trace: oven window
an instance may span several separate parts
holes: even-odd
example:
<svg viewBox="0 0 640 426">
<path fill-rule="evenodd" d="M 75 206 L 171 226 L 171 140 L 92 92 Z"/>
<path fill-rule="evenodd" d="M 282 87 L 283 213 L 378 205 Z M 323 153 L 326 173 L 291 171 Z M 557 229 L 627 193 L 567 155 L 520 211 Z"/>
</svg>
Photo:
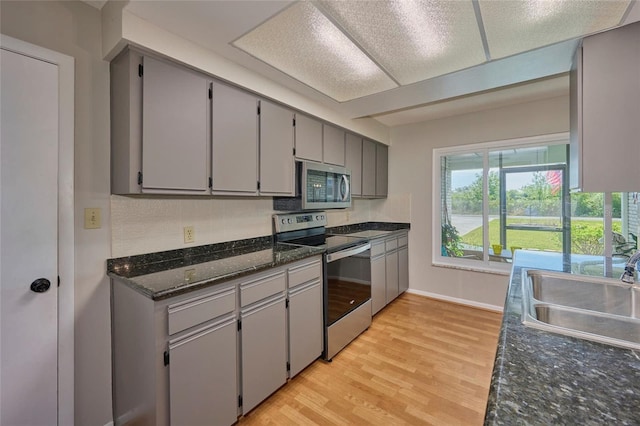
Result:
<svg viewBox="0 0 640 426">
<path fill-rule="evenodd" d="M 371 298 L 371 273 L 369 257 L 369 251 L 362 254 L 341 259 L 327 264 L 327 325 L 330 325 L 338 320 Z"/>
</svg>

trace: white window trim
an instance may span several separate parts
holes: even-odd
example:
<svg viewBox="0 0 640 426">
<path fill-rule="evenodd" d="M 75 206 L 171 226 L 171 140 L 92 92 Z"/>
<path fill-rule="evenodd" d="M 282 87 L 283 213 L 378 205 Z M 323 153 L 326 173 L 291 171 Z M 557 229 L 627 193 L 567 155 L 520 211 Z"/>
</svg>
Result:
<svg viewBox="0 0 640 426">
<path fill-rule="evenodd" d="M 483 202 L 483 224 L 485 224 L 488 216 L 488 182 L 487 178 L 488 168 L 488 152 L 504 148 L 565 144 L 569 144 L 569 132 L 551 134 L 478 143 L 442 148 L 433 149 L 432 162 L 432 255 L 432 265 L 451 268 L 505 275 L 510 273 L 512 264 L 490 261 L 488 249 L 484 248 L 482 261 L 472 261 L 454 257 L 442 256 L 441 251 L 441 205 L 442 201 L 441 186 L 441 160 L 442 156 L 471 153 L 483 153 L 483 183 L 484 187 Z M 483 242 L 488 241 L 488 226 L 483 227 Z"/>
</svg>

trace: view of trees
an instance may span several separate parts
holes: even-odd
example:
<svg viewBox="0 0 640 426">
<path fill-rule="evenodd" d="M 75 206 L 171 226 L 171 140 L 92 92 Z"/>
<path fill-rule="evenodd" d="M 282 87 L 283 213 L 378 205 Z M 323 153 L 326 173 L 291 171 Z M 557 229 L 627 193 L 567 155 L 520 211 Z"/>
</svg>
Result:
<svg viewBox="0 0 640 426">
<path fill-rule="evenodd" d="M 524 186 L 520 189 L 512 189 L 507 191 L 508 208 L 508 214 L 514 216 L 546 216 L 561 217 L 561 211 L 560 192 L 553 193 L 552 187 L 543 172 L 535 172 L 533 176 L 532 183 Z M 453 190 L 451 197 L 451 210 L 457 214 L 476 215 L 482 215 L 483 185 L 482 176 L 478 173 L 475 180 L 469 185 Z M 603 193 L 577 193 L 571 195 L 574 209 L 571 216 L 582 217 L 603 217 Z M 488 173 L 489 201 L 489 215 L 499 215 L 500 191 L 499 174 L 495 170 Z M 621 218 L 621 202 L 620 193 L 612 193 L 612 202 L 613 218 Z"/>
</svg>

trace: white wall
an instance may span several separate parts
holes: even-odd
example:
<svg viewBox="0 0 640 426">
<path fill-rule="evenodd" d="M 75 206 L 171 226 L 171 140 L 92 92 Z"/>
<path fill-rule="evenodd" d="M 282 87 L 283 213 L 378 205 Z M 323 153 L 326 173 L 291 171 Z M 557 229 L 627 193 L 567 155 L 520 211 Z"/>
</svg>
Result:
<svg viewBox="0 0 640 426">
<path fill-rule="evenodd" d="M 105 260 L 110 257 L 109 196 L 109 66 L 101 57 L 101 21 L 99 11 L 81 2 L 20 2 L 1 1 L 0 6 L 1 18 L 0 29 L 4 34 L 75 57 L 75 266 L 75 423 L 81 425 L 103 425 L 111 420 L 111 377 L 109 283 L 105 275 Z M 97 207 L 102 209 L 103 228 L 96 230 L 83 230 L 83 210 L 87 207 Z"/>
<path fill-rule="evenodd" d="M 410 256 L 410 285 L 412 290 L 436 294 L 446 298 L 462 299 L 473 303 L 495 306 L 503 306 L 508 278 L 509 277 L 433 266 L 432 259 L 432 149 L 437 148 L 561 132 L 569 131 L 569 100 L 567 95 L 533 102 L 440 119 L 423 123 L 392 128 L 389 155 L 390 193 L 398 194 L 407 192 L 411 194 L 411 228 L 409 252 Z"/>
</svg>

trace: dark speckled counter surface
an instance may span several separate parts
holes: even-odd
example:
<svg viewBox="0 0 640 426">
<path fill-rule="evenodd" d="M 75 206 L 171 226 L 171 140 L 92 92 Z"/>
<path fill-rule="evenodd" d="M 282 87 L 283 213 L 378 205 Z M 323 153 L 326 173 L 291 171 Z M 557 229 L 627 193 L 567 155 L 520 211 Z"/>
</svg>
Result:
<svg viewBox="0 0 640 426">
<path fill-rule="evenodd" d="M 522 268 L 562 271 L 571 271 L 588 274 L 589 270 L 598 271 L 598 261 L 601 266 L 604 258 L 591 257 L 587 262 L 576 256 L 568 260 L 555 253 L 517 251 L 507 296 L 485 418 L 485 425 L 640 425 L 640 352 L 561 335 L 524 326 L 521 321 L 522 302 L 521 273 Z"/>
<path fill-rule="evenodd" d="M 274 242 L 272 236 L 254 238 L 133 256 L 111 259 L 107 259 L 107 275 L 121 281 L 140 293 L 154 300 L 160 300 L 203 288 L 306 258 L 324 253 L 324 249 L 312 247 L 300 247 Z M 347 233 L 371 230 L 384 230 L 391 231 L 408 230 L 409 223 L 368 222 L 328 229 Z"/>
</svg>

